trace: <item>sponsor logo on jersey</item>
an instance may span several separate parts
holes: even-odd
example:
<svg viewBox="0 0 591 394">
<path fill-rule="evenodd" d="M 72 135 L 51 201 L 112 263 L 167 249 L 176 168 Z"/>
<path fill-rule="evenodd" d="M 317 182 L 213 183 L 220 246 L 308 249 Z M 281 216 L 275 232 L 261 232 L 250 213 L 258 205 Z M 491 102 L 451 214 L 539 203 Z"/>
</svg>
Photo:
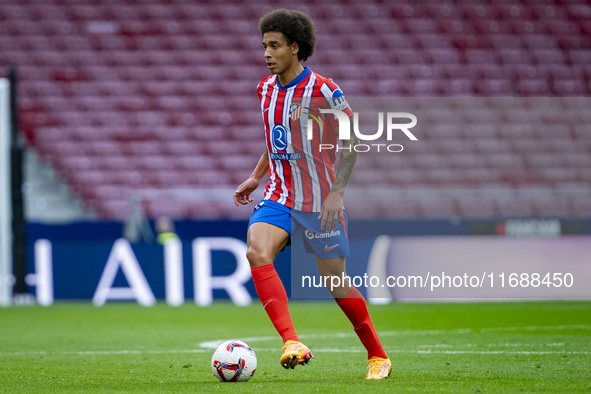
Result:
<svg viewBox="0 0 591 394">
<path fill-rule="evenodd" d="M 345 110 L 343 109 L 350 107 L 345 99 L 343 92 L 339 89 L 338 89 L 334 91 L 332 96 L 329 101 L 330 105 L 333 110 Z"/>
<path fill-rule="evenodd" d="M 270 159 L 275 160 L 284 160 L 288 161 L 297 160 L 301 159 L 304 156 L 300 153 L 288 153 L 287 150 L 288 143 L 287 138 L 287 130 L 285 126 L 281 125 L 275 125 L 270 134 L 270 139 L 272 147 L 275 152 L 269 152 Z"/>
<path fill-rule="evenodd" d="M 273 149 L 280 153 L 285 153 L 287 146 L 287 129 L 282 125 L 275 125 L 270 134 L 270 139 Z"/>
<path fill-rule="evenodd" d="M 275 153 L 271 152 L 270 154 L 269 152 L 270 159 L 275 160 L 286 160 L 288 161 L 293 160 L 298 160 L 302 158 L 304 156 L 300 153 Z"/>
</svg>

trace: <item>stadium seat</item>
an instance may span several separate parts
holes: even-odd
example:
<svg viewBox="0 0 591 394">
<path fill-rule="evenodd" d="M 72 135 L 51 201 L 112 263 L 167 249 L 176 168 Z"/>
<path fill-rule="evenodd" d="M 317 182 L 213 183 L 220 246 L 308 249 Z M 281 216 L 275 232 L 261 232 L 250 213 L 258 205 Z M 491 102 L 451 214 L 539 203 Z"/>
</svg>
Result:
<svg viewBox="0 0 591 394">
<path fill-rule="evenodd" d="M 508 96 L 514 93 L 513 82 L 509 79 L 483 79 L 478 82 L 475 88 L 476 92 L 482 96 Z"/>
<path fill-rule="evenodd" d="M 435 48 L 430 48 L 426 49 L 426 58 L 428 62 L 434 64 L 438 65 L 445 64 L 456 64 L 460 62 L 461 58 L 460 54 L 456 51 L 452 49 L 448 49 L 444 47 L 439 47 Z"/>
<path fill-rule="evenodd" d="M 573 214 L 577 217 L 586 217 L 591 216 L 591 200 L 587 199 L 573 199 L 572 202 L 572 210 Z"/>
<path fill-rule="evenodd" d="M 539 4 L 530 4 L 529 7 L 532 13 L 535 18 L 540 20 L 549 19 L 564 19 L 567 15 L 566 10 L 563 8 L 555 5 L 548 2 L 542 2 Z"/>
<path fill-rule="evenodd" d="M 534 202 L 534 206 L 535 212 L 539 217 L 550 218 L 557 218 L 568 217 L 571 213 L 569 201 L 567 199 L 553 200 L 540 199 L 536 199 Z"/>
<path fill-rule="evenodd" d="M 501 217 L 508 218 L 526 218 L 534 216 L 536 214 L 535 212 L 534 205 L 532 201 L 527 199 L 496 199 L 496 205 L 497 211 Z M 545 214 L 544 217 L 548 217 Z"/>
<path fill-rule="evenodd" d="M 381 202 L 377 205 L 379 209 L 373 217 L 376 218 L 388 218 L 407 219 L 416 218 L 421 215 L 421 209 L 417 201 L 407 200 L 396 200 L 394 201 Z M 364 217 L 363 212 L 359 212 L 358 217 Z"/>
<path fill-rule="evenodd" d="M 549 19 L 542 22 L 546 31 L 554 36 L 571 35 L 577 35 L 581 33 L 577 25 L 568 20 L 554 19 Z"/>
<path fill-rule="evenodd" d="M 264 149 L 263 132 L 256 94 L 256 83 L 267 74 L 257 29 L 258 17 L 273 6 L 253 3 L 233 4 L 169 2 L 162 4 L 151 2 L 115 3 L 107 0 L 92 4 L 53 2 L 0 3 L 0 65 L 18 64 L 21 81 L 21 126 L 29 141 L 36 144 L 42 159 L 53 164 L 101 218 L 124 219 L 129 212 L 126 193 L 132 188 L 234 187 L 256 163 Z M 307 10 L 316 9 L 319 47 L 309 63 L 312 69 L 336 80 L 348 96 L 404 97 L 404 104 L 419 108 L 418 143 L 404 144 L 405 156 L 385 158 L 380 156 L 359 162 L 350 184 L 353 189 L 383 179 L 401 188 L 433 187 L 440 192 L 457 187 L 513 190 L 534 183 L 551 191 L 563 185 L 589 185 L 590 117 L 585 105 L 575 101 L 559 103 L 555 109 L 518 102 L 502 102 L 501 97 L 538 98 L 572 97 L 573 101 L 591 94 L 591 22 L 587 19 L 590 7 L 585 1 L 511 1 L 399 2 L 370 1 L 363 4 L 323 3 L 316 0 L 297 6 Z M 544 208 L 556 215 L 581 216 L 587 205 L 577 200 L 545 205 L 526 198 L 503 201 L 459 199 L 433 205 L 404 200 L 392 209 L 389 201 L 377 203 L 365 213 L 371 216 L 418 217 L 542 216 Z M 245 210 L 237 211 L 225 203 L 208 210 L 191 203 L 176 205 L 156 201 L 146 205 L 150 215 L 166 213 L 188 217 L 248 217 Z M 481 96 L 461 111 L 452 104 L 453 96 Z M 445 96 L 436 109 L 423 97 Z M 232 152 L 233 158 L 223 161 L 219 152 Z M 573 123 L 565 126 L 562 113 Z"/>
<path fill-rule="evenodd" d="M 493 200 L 476 200 L 459 199 L 458 202 L 458 210 L 460 215 L 465 218 L 471 219 L 475 219 L 492 218 L 498 216 L 496 205 Z"/>
<path fill-rule="evenodd" d="M 529 79 L 525 80 L 518 81 L 516 88 L 517 93 L 522 96 L 544 96 L 549 93 L 548 84 L 546 80 L 540 79 Z"/>
<path fill-rule="evenodd" d="M 419 201 L 419 210 L 421 217 L 436 218 L 442 219 L 443 218 L 453 218 L 458 216 L 458 209 L 455 202 L 451 201 L 441 200 L 443 201 L 432 201 L 426 200 L 424 201 Z"/>
<path fill-rule="evenodd" d="M 442 95 L 451 97 L 456 96 L 473 96 L 475 89 L 472 80 L 465 78 L 466 79 L 444 80 L 439 84 L 439 91 Z"/>
<path fill-rule="evenodd" d="M 584 84 L 581 83 L 581 80 L 577 79 L 557 79 L 553 81 L 553 85 L 552 87 L 555 94 L 561 96 L 576 96 L 578 95 L 583 96 L 589 94 Z"/>
<path fill-rule="evenodd" d="M 515 64 L 531 64 L 531 61 L 527 52 L 520 49 L 499 49 L 497 53 L 501 63 L 510 65 Z"/>
<path fill-rule="evenodd" d="M 460 4 L 459 11 L 463 14 L 464 18 L 468 20 L 472 20 L 486 18 L 490 19 L 497 17 L 497 12 L 496 8 L 488 6 L 489 5 L 478 3 L 467 3 L 465 4 Z"/>
</svg>

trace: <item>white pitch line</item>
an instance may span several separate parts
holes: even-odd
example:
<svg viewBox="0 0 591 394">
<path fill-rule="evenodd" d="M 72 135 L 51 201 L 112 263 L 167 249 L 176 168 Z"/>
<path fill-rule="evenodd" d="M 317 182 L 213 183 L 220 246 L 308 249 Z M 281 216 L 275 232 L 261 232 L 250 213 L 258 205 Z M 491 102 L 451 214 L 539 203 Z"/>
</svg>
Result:
<svg viewBox="0 0 591 394">
<path fill-rule="evenodd" d="M 0 352 L 0 356 L 72 355 L 118 355 L 167 354 L 188 354 L 209 353 L 228 338 L 201 342 L 198 349 L 140 350 L 130 350 L 66 351 L 62 352 L 32 351 Z M 537 331 L 551 331 L 590 330 L 591 326 L 587 325 L 561 325 L 557 326 L 498 327 L 494 328 L 485 328 L 478 330 L 468 328 L 464 329 L 417 330 L 384 331 L 379 333 L 380 336 L 415 335 L 432 335 L 456 333 L 461 334 L 474 333 L 517 332 L 521 330 L 526 332 Z M 485 351 L 469 350 L 432 350 L 439 348 L 447 348 L 449 344 L 435 344 L 433 345 L 419 345 L 419 349 L 385 349 L 390 353 L 425 354 L 470 354 L 493 355 L 498 354 L 513 355 L 549 355 L 553 354 L 562 355 L 590 355 L 591 351 L 523 351 L 489 350 Z M 339 333 L 307 334 L 299 336 L 304 339 L 342 338 L 357 337 L 354 332 Z M 495 344 L 464 344 L 457 347 L 524 347 L 541 346 L 541 344 L 499 343 Z M 366 349 L 358 348 L 341 349 L 333 348 L 315 348 L 313 351 L 331 353 L 364 353 Z M 279 341 L 279 336 L 241 337 L 244 342 L 256 342 Z M 271 351 L 278 352 L 277 348 L 258 348 L 254 351 L 261 352 Z M 548 343 L 543 346 L 553 347 L 564 346 L 564 343 Z"/>
<path fill-rule="evenodd" d="M 587 325 L 560 325 L 556 326 L 537 326 L 515 327 L 506 327 L 488 328 L 484 328 L 479 331 L 485 333 L 504 332 L 527 331 L 548 331 L 579 330 L 590 330 L 591 326 Z"/>
<path fill-rule="evenodd" d="M 0 352 L 0 356 L 24 356 L 47 355 L 131 355 L 154 354 L 186 354 L 205 353 L 209 353 L 211 349 L 170 349 L 168 350 L 121 350 L 77 351 L 52 352 L 46 351 L 31 351 L 25 352 L 21 351 L 17 352 Z"/>
<path fill-rule="evenodd" d="M 591 351 L 515 351 L 495 350 L 487 351 L 465 350 L 439 350 L 397 349 L 385 349 L 386 352 L 391 354 L 395 353 L 400 354 L 423 354 L 447 355 L 445 354 L 454 355 L 470 354 L 479 355 L 591 355 Z M 314 352 L 323 353 L 366 353 L 366 349 L 348 349 L 326 348 L 320 348 L 322 349 L 313 348 Z"/>
<path fill-rule="evenodd" d="M 486 350 L 482 351 L 474 350 L 436 350 L 435 349 L 385 349 L 387 353 L 394 354 L 440 355 L 462 355 L 466 354 L 481 355 L 591 355 L 591 351 L 550 351 Z M 78 355 L 82 356 L 87 355 L 93 356 L 108 355 L 135 355 L 158 354 L 189 354 L 210 353 L 212 349 L 173 349 L 171 350 L 125 350 L 103 351 L 78 351 L 56 352 L 39 351 L 23 352 L 1 352 L 0 356 L 28 356 L 51 355 Z M 313 348 L 314 352 L 321 353 L 365 353 L 367 350 L 360 348 Z M 255 352 L 279 352 L 279 348 L 255 348 Z"/>
<path fill-rule="evenodd" d="M 521 330 L 529 332 L 532 331 L 548 331 L 587 330 L 591 329 L 590 325 L 561 325 L 559 326 L 538 326 L 516 327 L 507 327 L 485 328 L 478 330 L 469 328 L 459 329 L 417 330 L 379 331 L 380 336 L 417 335 L 460 334 L 478 333 L 515 332 Z M 356 337 L 356 333 L 352 332 L 338 333 L 312 334 L 306 334 L 298 336 L 302 339 L 342 338 Z M 279 336 L 263 336 L 259 337 L 237 338 L 247 343 L 252 342 L 257 342 L 274 341 L 279 340 Z M 198 345 L 203 348 L 214 349 L 229 338 L 221 339 L 202 342 Z"/>
</svg>

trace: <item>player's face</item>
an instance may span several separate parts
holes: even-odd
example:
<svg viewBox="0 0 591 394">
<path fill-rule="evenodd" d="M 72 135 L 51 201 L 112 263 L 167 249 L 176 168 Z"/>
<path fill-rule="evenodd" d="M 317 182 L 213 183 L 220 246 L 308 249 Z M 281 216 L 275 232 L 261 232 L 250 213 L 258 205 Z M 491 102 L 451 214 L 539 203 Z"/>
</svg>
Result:
<svg viewBox="0 0 591 394">
<path fill-rule="evenodd" d="M 268 69 L 273 74 L 282 74 L 295 64 L 299 63 L 298 62 L 297 54 L 298 50 L 297 43 L 288 44 L 284 35 L 279 32 L 266 32 L 263 36 L 263 46 L 265 50 L 264 54 Z"/>
</svg>

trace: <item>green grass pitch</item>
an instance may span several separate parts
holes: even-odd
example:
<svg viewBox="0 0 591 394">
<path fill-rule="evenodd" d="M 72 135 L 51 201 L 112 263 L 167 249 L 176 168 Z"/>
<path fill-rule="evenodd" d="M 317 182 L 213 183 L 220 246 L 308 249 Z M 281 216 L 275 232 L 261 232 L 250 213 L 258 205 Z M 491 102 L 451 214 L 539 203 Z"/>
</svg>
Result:
<svg viewBox="0 0 591 394">
<path fill-rule="evenodd" d="M 417 303 L 370 306 L 373 320 L 393 363 L 392 377 L 383 381 L 365 381 L 366 354 L 345 317 L 333 302 L 291 302 L 293 321 L 302 339 L 316 355 L 310 365 L 286 371 L 278 363 L 282 343 L 258 302 L 246 308 L 222 302 L 204 308 L 188 304 L 177 308 L 161 304 L 148 308 L 126 303 L 112 303 L 100 308 L 81 303 L 59 303 L 50 307 L 16 307 L 0 309 L 0 392 L 256 392 L 504 392 L 508 391 L 591 392 L 591 302 L 548 302 L 435 304 Z M 253 378 L 247 383 L 219 383 L 211 373 L 210 360 L 213 349 L 203 347 L 206 342 L 233 338 L 244 339 L 256 351 L 259 366 Z"/>
</svg>

